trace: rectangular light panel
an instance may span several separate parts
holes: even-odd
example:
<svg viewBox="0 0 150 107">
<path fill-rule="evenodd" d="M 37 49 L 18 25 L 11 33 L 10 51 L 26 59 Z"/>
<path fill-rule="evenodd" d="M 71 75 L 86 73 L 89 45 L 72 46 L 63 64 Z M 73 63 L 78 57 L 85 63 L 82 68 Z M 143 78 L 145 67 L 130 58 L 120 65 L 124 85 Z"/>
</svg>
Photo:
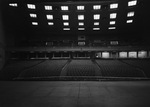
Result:
<svg viewBox="0 0 150 107">
<path fill-rule="evenodd" d="M 61 6 L 61 10 L 65 11 L 68 10 L 68 6 Z"/>
<path fill-rule="evenodd" d="M 93 9 L 96 10 L 100 10 L 101 9 L 101 5 L 93 5 Z"/>
<path fill-rule="evenodd" d="M 133 20 L 127 20 L 126 24 L 127 23 L 133 23 Z"/>
<path fill-rule="evenodd" d="M 49 24 L 50 26 L 55 24 L 52 22 L 48 22 L 48 26 Z"/>
<path fill-rule="evenodd" d="M 85 28 L 78 28 L 78 30 L 85 30 Z"/>
<path fill-rule="evenodd" d="M 16 3 L 10 3 L 9 6 L 16 7 L 19 5 Z"/>
<path fill-rule="evenodd" d="M 53 15 L 46 15 L 47 19 L 49 20 L 53 20 Z"/>
<path fill-rule="evenodd" d="M 77 6 L 77 10 L 84 10 L 84 6 Z"/>
<path fill-rule="evenodd" d="M 27 4 L 28 9 L 36 9 L 36 6 L 33 4 Z"/>
<path fill-rule="evenodd" d="M 63 25 L 65 26 L 69 26 L 69 22 L 64 22 Z"/>
<path fill-rule="evenodd" d="M 111 30 L 116 29 L 116 27 L 110 27 L 107 29 Z"/>
<path fill-rule="evenodd" d="M 35 14 L 30 14 L 30 17 L 35 18 L 37 18 L 37 15 Z"/>
<path fill-rule="evenodd" d="M 99 22 L 94 22 L 94 25 L 99 25 Z"/>
<path fill-rule="evenodd" d="M 127 15 L 127 17 L 133 17 L 134 16 L 134 12 L 129 12 Z"/>
<path fill-rule="evenodd" d="M 69 20 L 69 16 L 67 15 L 62 15 L 63 20 Z"/>
<path fill-rule="evenodd" d="M 79 22 L 79 26 L 84 26 L 84 23 L 83 22 Z"/>
<path fill-rule="evenodd" d="M 112 3 L 114 4 L 110 4 L 110 9 L 114 9 L 118 8 L 118 3 Z"/>
<path fill-rule="evenodd" d="M 78 15 L 78 20 L 84 20 L 84 15 Z"/>
<path fill-rule="evenodd" d="M 100 28 L 93 28 L 93 30 L 100 30 Z"/>
<path fill-rule="evenodd" d="M 38 23 L 36 22 L 32 22 L 32 25 L 38 25 Z"/>
<path fill-rule="evenodd" d="M 67 31 L 71 29 L 69 28 L 63 28 L 63 30 L 67 30 Z"/>
<path fill-rule="evenodd" d="M 52 10 L 52 6 L 45 6 L 45 10 Z"/>
<path fill-rule="evenodd" d="M 100 18 L 100 14 L 96 14 L 93 16 L 94 20 L 99 20 Z"/>
<path fill-rule="evenodd" d="M 110 15 L 110 19 L 115 19 L 117 17 L 117 13 L 111 13 Z"/>
<path fill-rule="evenodd" d="M 114 21 L 110 21 L 110 25 L 113 25 L 117 22 Z"/>
<path fill-rule="evenodd" d="M 128 6 L 135 6 L 137 4 L 137 0 L 133 0 L 128 2 Z"/>
</svg>

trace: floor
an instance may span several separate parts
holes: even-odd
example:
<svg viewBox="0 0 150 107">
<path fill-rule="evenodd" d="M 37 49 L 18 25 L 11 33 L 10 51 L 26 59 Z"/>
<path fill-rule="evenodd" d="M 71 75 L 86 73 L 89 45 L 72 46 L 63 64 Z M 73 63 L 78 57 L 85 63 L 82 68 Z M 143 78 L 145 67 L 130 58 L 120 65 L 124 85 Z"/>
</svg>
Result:
<svg viewBox="0 0 150 107">
<path fill-rule="evenodd" d="M 0 107 L 150 107 L 150 81 L 127 81 L 129 82 L 123 81 L 69 81 L 67 82 L 59 81 L 10 81 L 0 81 Z"/>
</svg>

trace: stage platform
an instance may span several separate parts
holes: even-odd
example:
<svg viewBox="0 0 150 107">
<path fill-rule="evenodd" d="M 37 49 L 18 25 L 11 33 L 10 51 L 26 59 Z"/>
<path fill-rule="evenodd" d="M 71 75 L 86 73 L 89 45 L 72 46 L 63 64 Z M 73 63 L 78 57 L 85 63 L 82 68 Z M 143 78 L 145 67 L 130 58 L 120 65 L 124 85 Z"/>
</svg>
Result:
<svg viewBox="0 0 150 107">
<path fill-rule="evenodd" d="M 67 81 L 69 82 L 63 81 L 1 81 L 0 84 L 0 107 L 150 107 L 150 81 Z"/>
</svg>

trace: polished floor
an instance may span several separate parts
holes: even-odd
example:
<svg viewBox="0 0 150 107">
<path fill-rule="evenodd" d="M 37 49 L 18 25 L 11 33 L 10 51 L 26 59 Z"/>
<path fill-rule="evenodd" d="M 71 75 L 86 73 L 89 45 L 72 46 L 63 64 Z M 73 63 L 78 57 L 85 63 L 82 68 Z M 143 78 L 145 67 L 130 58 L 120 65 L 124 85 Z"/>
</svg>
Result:
<svg viewBox="0 0 150 107">
<path fill-rule="evenodd" d="M 1 81 L 0 84 L 0 107 L 150 107 L 150 81 L 65 81 L 33 81 Z"/>
</svg>

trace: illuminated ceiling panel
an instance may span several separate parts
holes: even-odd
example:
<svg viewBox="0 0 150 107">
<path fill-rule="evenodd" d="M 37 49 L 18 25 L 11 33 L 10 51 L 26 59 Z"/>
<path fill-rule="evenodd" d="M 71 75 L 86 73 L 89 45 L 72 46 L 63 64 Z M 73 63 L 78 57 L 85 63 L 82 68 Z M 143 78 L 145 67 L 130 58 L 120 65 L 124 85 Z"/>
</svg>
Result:
<svg viewBox="0 0 150 107">
<path fill-rule="evenodd" d="M 99 22 L 94 22 L 94 25 L 99 25 Z"/>
<path fill-rule="evenodd" d="M 61 10 L 65 11 L 69 10 L 68 6 L 61 6 Z"/>
<path fill-rule="evenodd" d="M 128 2 L 128 6 L 135 6 L 137 4 L 137 0 L 133 0 Z"/>
<path fill-rule="evenodd" d="M 101 9 L 101 5 L 93 5 L 93 9 L 96 10 L 100 10 Z"/>
<path fill-rule="evenodd" d="M 32 22 L 32 25 L 38 25 L 38 23 L 36 22 Z"/>
<path fill-rule="evenodd" d="M 77 10 L 84 10 L 85 7 L 83 6 L 77 6 Z"/>
<path fill-rule="evenodd" d="M 116 27 L 110 27 L 107 29 L 111 30 L 116 29 Z"/>
<path fill-rule="evenodd" d="M 79 22 L 79 26 L 84 26 L 84 23 L 83 22 Z"/>
<path fill-rule="evenodd" d="M 35 14 L 30 14 L 30 17 L 35 18 L 37 18 L 37 15 Z"/>
<path fill-rule="evenodd" d="M 115 19 L 117 17 L 117 13 L 111 13 L 110 15 L 110 19 Z"/>
<path fill-rule="evenodd" d="M 16 3 L 10 3 L 9 6 L 16 7 L 19 5 Z"/>
<path fill-rule="evenodd" d="M 69 26 L 69 22 L 64 22 L 63 25 L 65 26 Z"/>
<path fill-rule="evenodd" d="M 110 25 L 113 25 L 117 22 L 114 21 L 110 21 Z"/>
<path fill-rule="evenodd" d="M 69 28 L 63 28 L 63 30 L 69 31 L 71 29 Z"/>
<path fill-rule="evenodd" d="M 52 6 L 45 6 L 45 10 L 52 10 Z"/>
<path fill-rule="evenodd" d="M 78 15 L 78 20 L 84 20 L 84 15 Z"/>
<path fill-rule="evenodd" d="M 129 12 L 127 15 L 127 17 L 133 17 L 134 16 L 134 12 Z"/>
<path fill-rule="evenodd" d="M 118 8 L 118 3 L 113 3 L 115 4 L 110 4 L 110 9 L 114 9 Z"/>
<path fill-rule="evenodd" d="M 53 15 L 46 15 L 47 19 L 49 20 L 53 20 Z"/>
<path fill-rule="evenodd" d="M 85 28 L 78 28 L 78 30 L 85 30 Z"/>
<path fill-rule="evenodd" d="M 94 20 L 99 20 L 100 18 L 100 14 L 96 14 L 93 16 Z"/>
<path fill-rule="evenodd" d="M 133 23 L 133 20 L 127 20 L 126 24 L 127 23 Z"/>
<path fill-rule="evenodd" d="M 28 9 L 36 9 L 36 6 L 33 4 L 27 4 Z"/>
<path fill-rule="evenodd" d="M 93 30 L 100 30 L 100 28 L 93 28 Z"/>
<path fill-rule="evenodd" d="M 48 26 L 49 24 L 50 26 L 55 24 L 52 22 L 48 22 Z"/>
<path fill-rule="evenodd" d="M 69 20 L 69 16 L 67 15 L 62 15 L 62 19 L 65 20 Z"/>
</svg>

